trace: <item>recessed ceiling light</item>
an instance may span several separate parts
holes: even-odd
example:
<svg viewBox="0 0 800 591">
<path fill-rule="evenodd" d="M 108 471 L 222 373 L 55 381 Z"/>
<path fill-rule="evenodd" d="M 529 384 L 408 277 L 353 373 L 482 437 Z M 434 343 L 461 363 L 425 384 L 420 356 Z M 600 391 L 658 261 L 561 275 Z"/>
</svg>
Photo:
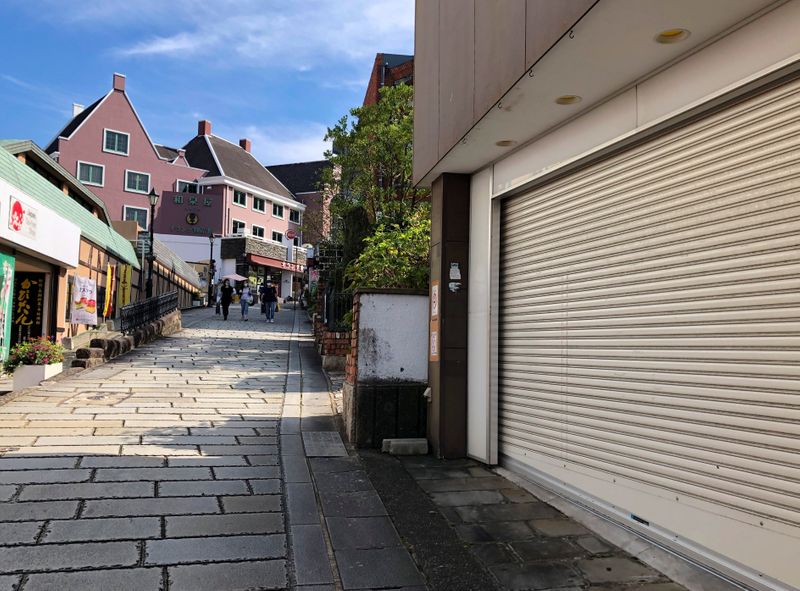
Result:
<svg viewBox="0 0 800 591">
<path fill-rule="evenodd" d="M 665 44 L 672 44 L 680 42 L 686 39 L 690 36 L 690 31 L 682 28 L 673 28 L 661 32 L 654 38 L 658 43 Z"/>
<path fill-rule="evenodd" d="M 570 105 L 579 103 L 583 98 L 577 95 L 562 95 L 555 99 L 555 103 L 562 105 Z"/>
<path fill-rule="evenodd" d="M 496 142 L 495 141 L 495 145 L 499 147 L 507 147 L 515 145 L 517 142 L 514 140 L 500 140 Z"/>
</svg>

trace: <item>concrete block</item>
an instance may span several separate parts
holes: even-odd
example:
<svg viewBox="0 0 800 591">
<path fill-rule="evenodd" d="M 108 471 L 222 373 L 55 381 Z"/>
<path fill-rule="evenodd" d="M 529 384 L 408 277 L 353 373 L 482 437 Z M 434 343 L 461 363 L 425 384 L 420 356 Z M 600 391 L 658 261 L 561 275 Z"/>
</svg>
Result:
<svg viewBox="0 0 800 591">
<path fill-rule="evenodd" d="M 428 441 L 424 438 L 405 438 L 403 439 L 384 439 L 382 443 L 382 452 L 394 455 L 426 455 L 428 452 Z"/>
</svg>

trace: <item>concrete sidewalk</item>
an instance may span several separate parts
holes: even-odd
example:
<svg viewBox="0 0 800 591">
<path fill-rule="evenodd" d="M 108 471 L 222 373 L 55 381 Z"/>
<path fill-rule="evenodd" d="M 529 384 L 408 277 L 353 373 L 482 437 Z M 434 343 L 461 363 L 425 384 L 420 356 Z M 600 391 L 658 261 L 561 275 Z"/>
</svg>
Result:
<svg viewBox="0 0 800 591">
<path fill-rule="evenodd" d="M 234 314 L 225 323 L 210 310 L 197 310 L 187 317 L 188 328 L 97 369 L 34 389 L 0 406 L 0 590 L 158 590 L 311 589 L 424 588 L 424 582 L 395 531 L 378 496 L 339 439 L 327 385 L 309 341 L 298 333 L 300 315 L 288 308 L 281 311 L 276 324 L 266 324 L 255 314 L 245 323 Z"/>
</svg>

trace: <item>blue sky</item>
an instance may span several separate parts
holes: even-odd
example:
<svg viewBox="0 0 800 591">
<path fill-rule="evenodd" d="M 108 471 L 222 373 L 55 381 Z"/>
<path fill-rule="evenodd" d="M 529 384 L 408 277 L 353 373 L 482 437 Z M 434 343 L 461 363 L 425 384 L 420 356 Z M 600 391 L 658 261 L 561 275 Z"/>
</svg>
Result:
<svg viewBox="0 0 800 591">
<path fill-rule="evenodd" d="M 1 44 L 4 57 L 0 72 L 0 138 L 31 139 L 44 146 L 69 119 L 73 102 L 89 104 L 110 90 L 113 71 L 127 75 L 127 91 L 154 142 L 180 146 L 195 134 L 197 119 L 211 119 L 214 133 L 233 141 L 245 136 L 253 140 L 253 152 L 265 165 L 323 158 L 325 128 L 362 101 L 375 52 L 413 54 L 413 0 L 80 0 L 4 0 L 0 2 Z"/>
</svg>

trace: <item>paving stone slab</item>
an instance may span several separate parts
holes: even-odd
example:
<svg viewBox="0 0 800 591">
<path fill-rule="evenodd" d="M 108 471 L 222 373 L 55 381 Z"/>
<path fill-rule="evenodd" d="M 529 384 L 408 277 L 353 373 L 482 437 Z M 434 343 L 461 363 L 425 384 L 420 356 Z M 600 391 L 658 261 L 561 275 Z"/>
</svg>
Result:
<svg viewBox="0 0 800 591">
<path fill-rule="evenodd" d="M 86 500 L 83 516 L 88 517 L 144 516 L 157 515 L 172 515 L 220 513 L 216 498 L 210 497 L 175 497 L 171 498 L 133 499 Z"/>
<path fill-rule="evenodd" d="M 607 553 L 614 550 L 610 545 L 593 536 L 583 536 L 576 539 L 576 543 L 592 555 Z"/>
<path fill-rule="evenodd" d="M 245 457 L 251 466 L 275 466 L 279 465 L 279 456 L 275 455 L 249 455 Z"/>
<path fill-rule="evenodd" d="M 165 463 L 165 459 L 158 457 L 128 456 L 91 456 L 81 458 L 80 463 L 80 468 L 134 468 L 163 467 Z"/>
<path fill-rule="evenodd" d="M 492 571 L 504 587 L 512 591 L 545 590 L 573 587 L 580 588 L 583 582 L 581 576 L 569 565 L 532 565 L 504 564 L 492 567 Z"/>
<path fill-rule="evenodd" d="M 238 563 L 232 564 L 209 564 L 171 567 L 168 570 L 170 585 L 170 591 L 248 591 L 258 589 L 285 589 L 288 583 L 286 564 L 284 560 L 270 560 L 272 561 Z"/>
<path fill-rule="evenodd" d="M 280 478 L 280 469 L 276 466 L 248 466 L 246 467 L 214 467 L 213 472 L 216 479 L 269 479 Z"/>
<path fill-rule="evenodd" d="M 585 555 L 585 550 L 565 539 L 539 539 L 516 542 L 509 544 L 524 562 L 530 562 L 551 559 L 560 559 L 573 558 Z"/>
<path fill-rule="evenodd" d="M 370 589 L 424 585 L 424 580 L 415 565 L 405 548 L 386 548 L 378 549 L 341 550 L 335 552 L 336 559 L 344 589 Z"/>
<path fill-rule="evenodd" d="M 98 590 L 131 591 L 161 591 L 162 573 L 160 568 L 137 568 L 133 569 L 117 569 L 45 574 L 30 574 L 25 586 L 25 591 L 79 591 Z"/>
<path fill-rule="evenodd" d="M 365 471 L 361 470 L 335 473 L 324 473 L 315 475 L 315 483 L 320 492 L 353 492 L 374 490 L 372 485 Z"/>
<path fill-rule="evenodd" d="M 170 467 L 204 467 L 227 466 L 248 466 L 245 456 L 227 455 L 225 456 L 195 457 L 173 457 L 167 458 L 167 465 Z"/>
<path fill-rule="evenodd" d="M 485 522 L 480 525 L 484 530 L 493 540 L 505 542 L 532 539 L 535 535 L 534 531 L 529 527 L 527 523 L 520 521 L 503 521 L 499 522 Z"/>
<path fill-rule="evenodd" d="M 16 591 L 17 585 L 21 578 L 20 576 L 8 575 L 0 575 L 0 591 Z"/>
<path fill-rule="evenodd" d="M 321 525 L 297 525 L 290 527 L 294 561 L 296 582 L 300 585 L 325 584 L 333 583 L 333 577 L 330 566 L 327 548 L 324 539 Z"/>
<path fill-rule="evenodd" d="M 475 506 L 456 507 L 456 511 L 464 522 L 488 522 L 507 521 L 530 520 L 542 518 L 554 518 L 560 515 L 558 511 L 543 503 L 528 503 L 502 504 Z"/>
<path fill-rule="evenodd" d="M 317 501 L 314 486 L 310 483 L 286 483 L 286 511 L 291 525 L 319 525 L 320 521 L 317 506 Z"/>
<path fill-rule="evenodd" d="M 158 484 L 159 497 L 203 496 L 243 495 L 249 492 L 246 482 L 242 480 L 222 480 L 218 481 L 163 481 Z"/>
<path fill-rule="evenodd" d="M 430 498 L 438 505 L 443 506 L 447 506 L 486 505 L 501 503 L 505 500 L 503 495 L 496 491 L 488 490 L 479 490 L 477 491 L 457 491 L 432 493 Z"/>
<path fill-rule="evenodd" d="M 378 494 L 374 491 L 365 491 L 342 493 L 329 492 L 320 494 L 323 512 L 326 517 L 361 517 L 382 516 L 387 514 L 384 506 Z"/>
<path fill-rule="evenodd" d="M 398 547 L 403 546 L 389 517 L 359 517 L 355 518 L 339 517 L 327 517 L 326 522 L 334 550 Z"/>
<path fill-rule="evenodd" d="M 88 481 L 91 476 L 91 470 L 85 469 L 34 469 L 27 470 L 0 471 L 0 484 L 17 484 L 40 483 L 60 483 L 81 482 Z"/>
<path fill-rule="evenodd" d="M 47 527 L 43 542 L 48 543 L 87 541 L 118 540 L 157 538 L 161 537 L 161 520 L 156 517 L 128 517 L 124 518 L 114 518 L 84 519 L 57 521 L 50 521 Z"/>
<path fill-rule="evenodd" d="M 250 486 L 254 495 L 279 494 L 283 491 L 282 481 L 279 479 L 267 479 L 265 480 L 259 479 L 249 481 Z"/>
<path fill-rule="evenodd" d="M 159 468 L 119 468 L 97 469 L 94 480 L 100 482 L 143 481 L 182 480 L 209 480 L 213 478 L 211 470 L 206 467 L 163 467 Z"/>
<path fill-rule="evenodd" d="M 295 482 L 304 483 L 311 482 L 311 477 L 306 458 L 299 456 L 282 456 L 283 473 L 285 482 L 290 483 Z"/>
<path fill-rule="evenodd" d="M 0 485 L 0 502 L 10 501 L 16 493 L 18 486 L 16 485 Z"/>
<path fill-rule="evenodd" d="M 348 454 L 338 431 L 303 431 L 302 436 L 306 454 L 307 457 L 347 457 Z"/>
<path fill-rule="evenodd" d="M 0 554 L 0 573 L 33 572 L 39 571 L 72 570 L 84 568 L 113 567 L 135 566 L 139 560 L 139 549 L 135 542 L 113 542 L 107 542 L 6 547 Z"/>
<path fill-rule="evenodd" d="M 12 545 L 24 543 L 33 543 L 42 527 L 43 522 L 17 522 L 15 523 L 4 523 L 0 524 L 0 545 Z"/>
<path fill-rule="evenodd" d="M 339 472 L 344 472 L 358 470 L 363 470 L 356 458 L 352 457 L 345 458 L 311 458 L 309 462 L 314 475 Z"/>
<path fill-rule="evenodd" d="M 436 480 L 437 479 L 424 479 L 418 481 L 419 486 L 428 492 L 432 493 L 437 492 L 463 491 L 482 490 L 499 490 L 508 487 L 509 483 L 506 479 L 498 476 L 484 478 L 452 478 Z"/>
<path fill-rule="evenodd" d="M 569 519 L 542 519 L 530 521 L 530 524 L 536 531 L 548 536 L 558 537 L 567 536 L 589 535 L 591 532 L 578 523 Z"/>
<path fill-rule="evenodd" d="M 166 533 L 168 537 L 207 536 L 238 534 L 271 534 L 284 532 L 284 519 L 281 513 L 248 513 L 246 514 L 231 514 L 192 516 L 167 516 L 166 521 Z"/>
<path fill-rule="evenodd" d="M 645 581 L 661 578 L 661 574 L 635 559 L 624 557 L 609 557 L 607 558 L 593 558 L 579 561 L 577 565 L 580 570 L 591 583 L 628 583 Z"/>
<path fill-rule="evenodd" d="M 282 558 L 286 556 L 286 536 L 282 534 L 272 534 L 268 535 L 241 535 L 237 536 L 181 538 L 147 541 L 145 545 L 145 565 L 165 565 L 234 560 L 238 561 L 259 559 Z"/>
<path fill-rule="evenodd" d="M 65 468 L 75 468 L 77 460 L 71 457 L 51 458 L 6 458 L 4 457 L 0 459 L 0 474 L 13 470 L 31 470 L 38 469 L 47 470 Z"/>
<path fill-rule="evenodd" d="M 503 543 L 485 543 L 483 544 L 477 544 L 472 547 L 472 550 L 479 559 L 485 564 L 491 566 L 503 564 L 516 564 L 520 560 L 516 557 L 507 544 Z"/>
<path fill-rule="evenodd" d="M 79 505 L 79 501 L 42 501 L 40 502 L 29 502 L 7 503 L 0 504 L 0 522 L 7 521 L 25 521 L 55 519 L 65 519 L 72 518 L 76 515 Z"/>
<path fill-rule="evenodd" d="M 282 433 L 279 439 L 280 453 L 285 456 L 305 456 L 305 450 L 304 452 L 302 437 L 298 434 L 285 434 L 282 428 Z"/>
<path fill-rule="evenodd" d="M 23 486 L 18 500 L 23 501 L 86 499 L 119 498 L 151 497 L 155 496 L 155 487 L 153 483 L 143 482 L 115 483 L 105 483 L 89 482 L 91 483 L 53 484 L 36 484 Z"/>
<path fill-rule="evenodd" d="M 221 502 L 225 513 L 249 513 L 272 512 L 281 511 L 282 504 L 280 495 L 255 495 L 251 496 L 230 496 L 221 498 Z"/>
</svg>

